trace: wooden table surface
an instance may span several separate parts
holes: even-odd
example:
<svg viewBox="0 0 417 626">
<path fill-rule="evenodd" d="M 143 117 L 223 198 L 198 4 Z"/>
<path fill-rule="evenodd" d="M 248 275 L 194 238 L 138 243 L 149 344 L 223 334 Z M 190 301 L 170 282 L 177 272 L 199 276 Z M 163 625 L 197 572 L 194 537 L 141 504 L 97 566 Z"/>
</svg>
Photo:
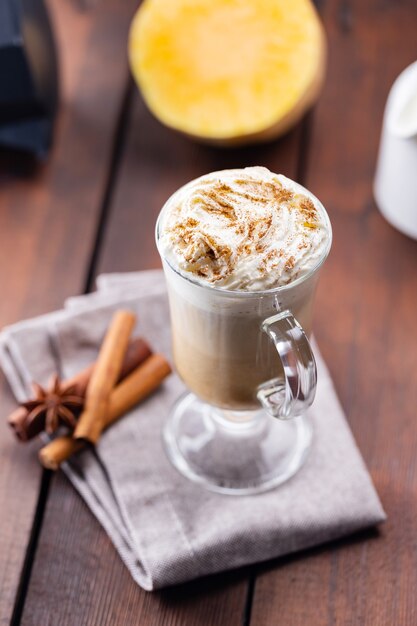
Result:
<svg viewBox="0 0 417 626">
<path fill-rule="evenodd" d="M 74 0 L 49 0 L 61 53 L 62 99 L 55 144 L 48 163 L 34 168 L 27 161 L 5 153 L 0 155 L 0 325 L 59 308 L 66 297 L 93 289 L 95 276 L 101 272 L 145 269 L 160 265 L 153 241 L 154 220 L 164 200 L 182 183 L 211 170 L 259 163 L 300 181 L 322 199 L 334 225 L 334 248 L 323 272 L 316 309 L 315 332 L 330 369 L 350 425 L 389 517 L 383 528 L 292 556 L 152 594 L 143 591 L 134 583 L 102 528 L 64 477 L 43 472 L 37 461 L 38 443 L 17 445 L 4 420 L 15 404 L 5 379 L 1 378 L 0 470 L 0 624 L 22 624 L 26 626 L 157 625 L 400 626 L 417 624 L 417 243 L 393 230 L 376 210 L 371 191 L 384 104 L 394 77 L 417 56 L 417 4 L 415 0 L 322 0 L 317 4 L 326 27 L 330 48 L 327 82 L 318 105 L 295 130 L 278 142 L 250 149 L 222 151 L 196 145 L 164 128 L 150 116 L 130 80 L 125 56 L 129 22 L 139 0 L 97 0 L 87 9 Z"/>
</svg>

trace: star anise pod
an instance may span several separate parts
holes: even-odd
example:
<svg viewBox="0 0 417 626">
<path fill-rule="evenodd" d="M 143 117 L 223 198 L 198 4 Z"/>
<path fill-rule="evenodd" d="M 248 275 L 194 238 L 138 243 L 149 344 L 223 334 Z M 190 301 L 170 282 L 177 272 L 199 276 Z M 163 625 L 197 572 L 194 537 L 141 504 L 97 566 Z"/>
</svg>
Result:
<svg viewBox="0 0 417 626">
<path fill-rule="evenodd" d="M 28 426 L 33 420 L 41 418 L 45 420 L 45 431 L 50 434 L 57 430 L 60 422 L 72 428 L 75 428 L 77 411 L 84 405 L 84 398 L 76 394 L 76 390 L 74 386 L 66 387 L 61 383 L 58 376 L 54 374 L 47 389 L 45 389 L 37 383 L 33 383 L 33 387 L 35 394 L 35 399 L 22 403 L 22 406 L 26 408 L 28 412 L 25 422 Z"/>
</svg>

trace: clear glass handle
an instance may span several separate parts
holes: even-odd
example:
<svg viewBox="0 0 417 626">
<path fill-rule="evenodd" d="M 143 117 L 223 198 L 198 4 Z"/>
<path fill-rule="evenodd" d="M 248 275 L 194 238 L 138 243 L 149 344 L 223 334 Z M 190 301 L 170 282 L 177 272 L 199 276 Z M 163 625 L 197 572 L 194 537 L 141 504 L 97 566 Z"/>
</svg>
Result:
<svg viewBox="0 0 417 626">
<path fill-rule="evenodd" d="M 316 362 L 308 339 L 303 329 L 288 309 L 278 314 L 270 317 L 262 323 L 261 328 L 274 343 L 283 366 L 284 379 L 278 378 L 267 381 L 258 388 L 258 399 L 269 414 L 276 418 L 283 419 L 289 419 L 303 414 L 312 403 L 315 397 L 317 377 Z"/>
</svg>

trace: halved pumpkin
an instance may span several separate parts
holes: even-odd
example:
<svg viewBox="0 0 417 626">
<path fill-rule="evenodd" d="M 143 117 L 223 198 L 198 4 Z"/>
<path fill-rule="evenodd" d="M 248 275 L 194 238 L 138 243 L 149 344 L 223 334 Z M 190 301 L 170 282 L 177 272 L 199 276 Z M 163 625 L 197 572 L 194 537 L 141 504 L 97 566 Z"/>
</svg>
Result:
<svg viewBox="0 0 417 626">
<path fill-rule="evenodd" d="M 129 57 L 134 76 L 150 109 L 159 120 L 168 126 L 200 140 L 227 145 L 267 140 L 285 132 L 294 125 L 318 97 L 324 75 L 326 43 L 321 24 L 311 0 L 192 0 L 144 0 L 133 20 L 129 41 Z"/>
</svg>

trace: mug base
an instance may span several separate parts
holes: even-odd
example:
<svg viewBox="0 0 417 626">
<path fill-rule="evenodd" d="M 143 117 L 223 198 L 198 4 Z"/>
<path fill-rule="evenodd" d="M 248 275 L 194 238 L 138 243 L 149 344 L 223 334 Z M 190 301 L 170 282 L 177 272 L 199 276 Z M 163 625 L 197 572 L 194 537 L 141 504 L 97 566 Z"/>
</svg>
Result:
<svg viewBox="0 0 417 626">
<path fill-rule="evenodd" d="M 212 491 L 230 495 L 249 495 L 265 492 L 285 482 L 299 470 L 306 459 L 312 443 L 312 425 L 309 417 L 303 416 L 288 420 L 274 419 L 263 410 L 233 412 L 220 410 L 201 401 L 194 394 L 188 393 L 178 400 L 174 406 L 163 430 L 163 439 L 166 452 L 173 465 L 182 475 Z"/>
</svg>

